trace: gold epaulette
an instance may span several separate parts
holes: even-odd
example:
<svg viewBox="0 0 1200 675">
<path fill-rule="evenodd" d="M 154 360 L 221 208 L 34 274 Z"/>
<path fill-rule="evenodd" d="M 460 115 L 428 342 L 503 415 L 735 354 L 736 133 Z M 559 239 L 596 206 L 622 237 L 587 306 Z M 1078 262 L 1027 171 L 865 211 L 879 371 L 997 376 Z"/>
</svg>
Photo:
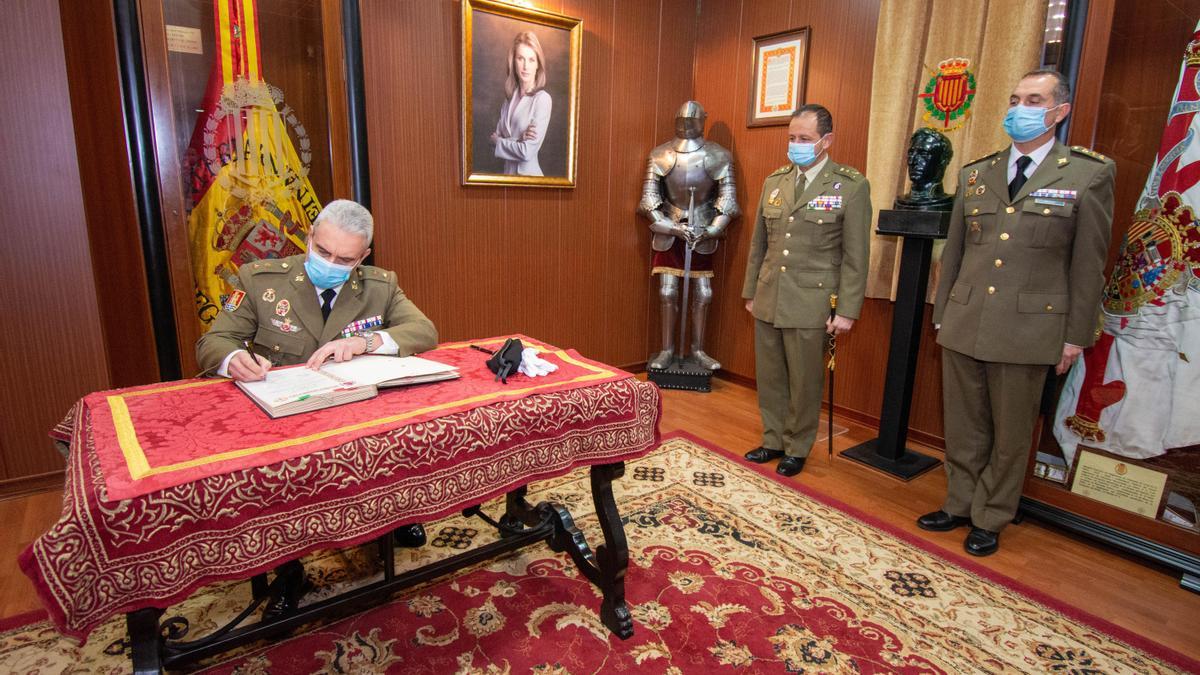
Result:
<svg viewBox="0 0 1200 675">
<path fill-rule="evenodd" d="M 1102 154 L 1096 152 L 1088 148 L 1085 148 L 1081 146 L 1070 146 L 1072 151 L 1099 161 L 1104 162 L 1112 161 L 1111 159 Z"/>
<path fill-rule="evenodd" d="M 791 163 L 789 163 L 782 166 L 778 169 L 771 173 L 768 177 L 772 177 L 778 175 L 783 175 L 789 172 L 795 165 Z"/>
<path fill-rule="evenodd" d="M 365 279 L 382 281 L 387 282 L 391 280 L 391 272 L 374 266 L 359 266 L 357 272 L 358 276 Z"/>
<path fill-rule="evenodd" d="M 998 158 L 1003 153 L 1007 152 L 1007 149 L 1003 150 L 997 151 L 985 156 L 967 163 L 963 165 L 964 167 L 982 163 L 986 161 L 991 160 L 994 158 Z"/>
<path fill-rule="evenodd" d="M 856 169 L 852 167 L 843 165 L 837 167 L 833 172 L 853 179 L 858 179 L 863 177 L 861 173 Z"/>
</svg>

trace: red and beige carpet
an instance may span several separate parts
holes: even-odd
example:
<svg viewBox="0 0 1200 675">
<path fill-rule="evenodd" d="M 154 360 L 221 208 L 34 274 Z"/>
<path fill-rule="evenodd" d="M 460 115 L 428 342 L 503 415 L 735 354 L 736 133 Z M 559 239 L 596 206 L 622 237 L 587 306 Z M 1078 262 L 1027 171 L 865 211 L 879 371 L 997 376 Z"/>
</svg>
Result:
<svg viewBox="0 0 1200 675">
<path fill-rule="evenodd" d="M 1166 673 L 1200 669 L 1198 663 L 1068 607 L 1036 601 L 996 575 L 968 569 L 819 496 L 798 492 L 795 482 L 781 481 L 686 437 L 675 436 L 650 456 L 630 464 L 617 492 L 632 552 L 626 590 L 636 622 L 634 638 L 623 642 L 611 636 L 597 618 L 599 597 L 565 557 L 540 545 L 400 595 L 388 604 L 329 625 L 308 627 L 285 640 L 227 656 L 210 667 L 214 673 L 565 673 L 632 672 L 643 673 L 772 672 L 815 673 Z M 0 672 L 128 672 L 128 656 L 105 648 L 123 636 L 124 621 L 116 619 L 100 627 L 82 647 L 60 637 L 45 620 L 0 631 Z M 380 573 L 371 547 L 310 555 L 305 564 L 321 595 Z M 398 551 L 398 567 L 409 567 L 477 545 L 495 536 L 477 520 L 454 517 L 427 525 L 432 543 L 417 551 Z M 173 609 L 190 620 L 194 636 L 213 630 L 243 606 L 250 592 L 245 582 L 214 585 Z M 556 500 L 569 506 L 593 543 L 600 537 L 591 511 L 586 471 L 532 485 L 529 501 Z"/>
</svg>

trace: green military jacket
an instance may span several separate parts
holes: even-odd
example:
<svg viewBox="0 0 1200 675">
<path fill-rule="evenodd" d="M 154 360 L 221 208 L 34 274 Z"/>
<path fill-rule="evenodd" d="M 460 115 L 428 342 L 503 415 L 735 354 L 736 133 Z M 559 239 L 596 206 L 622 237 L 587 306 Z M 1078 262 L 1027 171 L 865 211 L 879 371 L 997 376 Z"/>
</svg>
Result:
<svg viewBox="0 0 1200 675">
<path fill-rule="evenodd" d="M 395 273 L 370 266 L 358 265 L 340 291 L 327 321 L 322 320 L 319 297 L 304 268 L 304 254 L 281 259 L 256 261 L 241 266 L 238 277 L 243 295 L 233 294 L 206 334 L 197 343 L 197 360 L 203 372 L 215 371 L 230 352 L 245 348 L 244 341 L 250 340 L 256 352 L 270 359 L 275 366 L 303 363 L 323 344 L 342 337 L 342 331 L 354 322 L 378 317 L 383 323 L 372 330 L 387 332 L 399 347 L 399 357 L 433 348 L 437 343 L 437 333 L 433 324 L 404 294 L 398 286 Z"/>
<path fill-rule="evenodd" d="M 795 195 L 795 173 L 799 168 L 790 163 L 766 177 L 759 202 L 749 253 L 742 297 L 753 302 L 753 316 L 779 328 L 823 328 L 830 314 L 830 294 L 838 294 L 837 315 L 857 320 L 863 301 L 868 271 L 871 210 L 869 183 L 857 170 L 829 160 L 816 179 L 808 184 L 801 195 Z"/>
<path fill-rule="evenodd" d="M 941 325 L 937 340 L 942 346 L 982 361 L 1037 365 L 1059 363 L 1065 343 L 1087 348 L 1095 341 L 1112 222 L 1115 163 L 1085 148 L 1069 148 L 1057 142 L 1012 200 L 1008 195 L 1007 169 L 1009 148 L 962 167 L 935 302 L 933 322 Z"/>
</svg>

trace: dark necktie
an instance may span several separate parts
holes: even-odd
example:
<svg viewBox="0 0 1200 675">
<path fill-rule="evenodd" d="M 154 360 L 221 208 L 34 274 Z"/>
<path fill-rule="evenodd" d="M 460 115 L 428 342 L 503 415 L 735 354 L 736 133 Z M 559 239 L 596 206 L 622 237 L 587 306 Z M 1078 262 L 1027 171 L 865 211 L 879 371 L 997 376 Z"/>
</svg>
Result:
<svg viewBox="0 0 1200 675">
<path fill-rule="evenodd" d="M 794 203 L 798 204 L 806 189 L 806 176 L 804 172 L 798 169 L 798 173 L 795 179 L 794 196 Z"/>
<path fill-rule="evenodd" d="M 1016 160 L 1016 173 L 1012 181 L 1009 185 L 1009 192 L 1010 202 L 1015 197 L 1027 180 L 1025 172 L 1028 167 L 1032 162 L 1032 158 L 1028 156 L 1022 155 Z"/>
<path fill-rule="evenodd" d="M 337 294 L 334 289 L 330 288 L 325 290 L 320 294 L 323 301 L 321 309 L 323 321 L 327 321 L 332 309 L 332 303 Z"/>
</svg>

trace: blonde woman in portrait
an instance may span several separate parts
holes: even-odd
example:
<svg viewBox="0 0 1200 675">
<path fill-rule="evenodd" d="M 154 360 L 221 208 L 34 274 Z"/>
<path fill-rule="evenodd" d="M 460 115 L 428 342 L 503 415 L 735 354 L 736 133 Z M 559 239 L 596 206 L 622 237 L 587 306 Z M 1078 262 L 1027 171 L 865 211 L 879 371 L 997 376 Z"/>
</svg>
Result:
<svg viewBox="0 0 1200 675">
<path fill-rule="evenodd" d="M 543 176 L 538 159 L 538 153 L 542 144 L 550 118 L 552 106 L 551 96 L 545 90 L 546 80 L 545 57 L 538 38 L 532 32 L 521 32 L 516 35 L 509 53 L 505 86 L 506 100 L 501 107 L 499 121 L 489 139 L 495 147 L 495 156 L 505 161 L 504 174 Z"/>
</svg>

